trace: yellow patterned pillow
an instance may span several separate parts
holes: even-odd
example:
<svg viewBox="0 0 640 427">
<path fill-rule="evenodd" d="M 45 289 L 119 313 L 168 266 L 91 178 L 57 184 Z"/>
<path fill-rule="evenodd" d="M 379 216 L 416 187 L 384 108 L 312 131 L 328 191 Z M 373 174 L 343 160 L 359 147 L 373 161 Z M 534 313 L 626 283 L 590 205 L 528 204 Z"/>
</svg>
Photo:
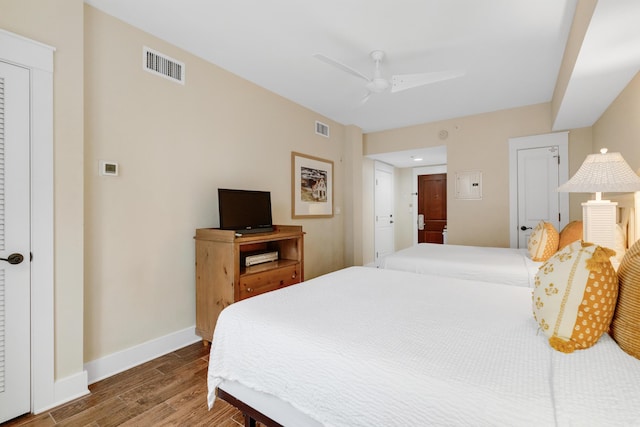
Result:
<svg viewBox="0 0 640 427">
<path fill-rule="evenodd" d="M 559 234 L 552 224 L 541 220 L 534 229 L 529 237 L 528 246 L 528 251 L 530 256 L 533 261 L 545 261 L 551 257 L 558 249 L 559 239 Z"/>
<path fill-rule="evenodd" d="M 628 250 L 624 256 L 618 269 L 619 287 L 619 293 L 617 307 L 611 325 L 611 335 L 614 339 L 624 351 L 640 360 L 640 239 Z"/>
<path fill-rule="evenodd" d="M 609 259 L 613 251 L 593 244 L 576 241 L 558 252 L 541 266 L 535 278 L 535 287 L 533 293 L 533 314 L 541 329 L 549 339 L 549 343 L 554 349 L 566 353 L 570 353 L 577 349 L 583 349 L 593 346 L 604 332 L 608 330 L 615 308 L 618 290 L 618 282 L 616 273 Z"/>
</svg>

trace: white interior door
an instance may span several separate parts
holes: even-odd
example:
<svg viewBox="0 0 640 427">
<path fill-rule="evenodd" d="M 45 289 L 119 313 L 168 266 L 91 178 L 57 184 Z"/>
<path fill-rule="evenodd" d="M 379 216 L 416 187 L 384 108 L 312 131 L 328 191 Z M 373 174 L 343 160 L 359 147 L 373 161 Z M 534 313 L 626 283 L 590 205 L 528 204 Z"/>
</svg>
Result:
<svg viewBox="0 0 640 427">
<path fill-rule="evenodd" d="M 518 248 L 526 248 L 532 229 L 542 220 L 552 223 L 560 231 L 559 195 L 557 191 L 559 184 L 559 150 L 557 146 L 544 147 L 518 150 L 518 217 L 519 231 Z"/>
<path fill-rule="evenodd" d="M 553 223 L 559 231 L 569 220 L 569 200 L 568 193 L 557 193 L 558 184 L 568 181 L 568 132 L 557 132 L 544 134 L 513 138 L 509 138 L 509 228 L 510 248 L 526 247 L 531 230 L 526 227 L 534 227 L 540 219 L 544 219 Z M 520 230 L 524 226 L 526 230 Z"/>
<path fill-rule="evenodd" d="M 378 266 L 382 260 L 387 255 L 394 252 L 395 248 L 394 239 L 394 228 L 393 207 L 394 203 L 393 190 L 393 167 L 381 162 L 375 162 L 375 191 L 374 195 L 375 201 L 375 262 Z"/>
<path fill-rule="evenodd" d="M 29 124 L 29 70 L 0 62 L 0 259 L 0 311 L 0 423 L 30 411 L 31 402 L 30 351 L 30 169 L 29 149 L 30 145 Z"/>
</svg>

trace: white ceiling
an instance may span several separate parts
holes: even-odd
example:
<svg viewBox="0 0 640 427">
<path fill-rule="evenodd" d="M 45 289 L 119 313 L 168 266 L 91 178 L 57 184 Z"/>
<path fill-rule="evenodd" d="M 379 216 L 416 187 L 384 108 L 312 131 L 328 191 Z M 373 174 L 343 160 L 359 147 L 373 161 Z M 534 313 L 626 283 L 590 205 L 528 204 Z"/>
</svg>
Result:
<svg viewBox="0 0 640 427">
<path fill-rule="evenodd" d="M 365 133 L 551 101 L 566 42 L 578 0 L 326 0 L 313 2 L 296 0 L 180 0 L 85 0 L 88 4 L 211 62 L 229 71 L 342 124 L 359 126 Z M 640 0 L 599 0 L 592 22 L 561 109 L 556 130 L 591 125 L 640 68 Z M 463 77 L 396 93 L 375 94 L 362 106 L 360 101 L 367 92 L 363 80 L 314 58 L 313 54 L 322 53 L 368 76 L 374 71 L 369 52 L 382 49 L 386 54 L 383 72 L 387 79 L 390 75 L 461 69 L 466 73 Z M 632 50 L 633 60 L 622 60 Z"/>
<path fill-rule="evenodd" d="M 409 168 L 432 165 L 447 165 L 447 148 L 445 144 L 441 146 L 430 147 L 386 153 L 372 154 L 366 157 L 387 163 L 398 168 Z"/>
<path fill-rule="evenodd" d="M 554 130 L 561 130 L 591 126 L 595 122 L 630 81 L 640 71 L 640 0 L 599 0 L 586 34 L 567 89 L 554 124 Z"/>
</svg>

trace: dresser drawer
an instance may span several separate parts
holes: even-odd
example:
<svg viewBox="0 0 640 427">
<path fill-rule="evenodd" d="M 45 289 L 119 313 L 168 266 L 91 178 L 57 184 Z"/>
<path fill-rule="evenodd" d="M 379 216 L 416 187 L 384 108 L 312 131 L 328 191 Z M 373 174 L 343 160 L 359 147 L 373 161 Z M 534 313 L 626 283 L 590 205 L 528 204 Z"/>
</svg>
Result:
<svg viewBox="0 0 640 427">
<path fill-rule="evenodd" d="M 258 273 L 246 275 L 240 278 L 240 299 L 248 298 L 266 292 L 288 286 L 293 284 L 300 283 L 301 279 L 299 264 L 295 264 L 286 267 L 273 269 Z"/>
</svg>

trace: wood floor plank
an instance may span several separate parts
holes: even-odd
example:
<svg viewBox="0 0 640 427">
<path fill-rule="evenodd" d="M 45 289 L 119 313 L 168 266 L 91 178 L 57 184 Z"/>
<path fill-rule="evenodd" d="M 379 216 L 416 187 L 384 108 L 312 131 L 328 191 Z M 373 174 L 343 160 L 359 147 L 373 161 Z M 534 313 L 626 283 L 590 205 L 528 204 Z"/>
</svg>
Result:
<svg viewBox="0 0 640 427">
<path fill-rule="evenodd" d="M 57 422 L 60 422 L 84 411 L 104 401 L 117 396 L 125 392 L 162 376 L 164 375 L 150 366 L 148 370 L 141 370 L 135 369 L 129 373 L 117 374 L 119 382 L 109 378 L 105 380 L 106 384 L 102 384 L 96 383 L 96 387 L 89 387 L 90 394 L 54 409 L 50 413 Z"/>
<path fill-rule="evenodd" d="M 211 347 L 209 346 L 204 346 L 201 341 L 190 345 L 177 350 L 174 353 L 179 357 L 185 359 L 193 357 L 202 357 L 210 355 Z"/>
<path fill-rule="evenodd" d="M 22 416 L 1 424 L 4 427 L 49 427 L 55 425 L 55 421 L 48 412 L 43 414 L 35 415 L 28 415 Z"/>
<path fill-rule="evenodd" d="M 185 405 L 169 417 L 161 422 L 159 425 L 164 426 L 181 426 L 185 425 L 194 426 L 216 426 L 227 425 L 236 427 L 239 425 L 231 418 L 238 412 L 237 409 L 226 403 L 223 405 L 217 405 L 209 412 L 206 403 L 193 402 L 189 405 Z"/>
<path fill-rule="evenodd" d="M 206 382 L 202 381 L 193 385 L 189 388 L 178 394 L 166 400 L 166 404 L 178 411 L 186 405 L 190 405 L 193 403 L 200 406 L 207 407 L 207 398 L 206 400 L 207 389 Z"/>
<path fill-rule="evenodd" d="M 188 388 L 195 382 L 206 375 L 206 364 L 202 365 L 195 362 L 177 370 L 172 373 L 148 382 L 134 389 L 124 393 L 120 397 L 129 404 L 136 401 L 138 405 L 153 406 L 172 397 Z"/>
<path fill-rule="evenodd" d="M 223 401 L 218 401 L 212 410 L 207 409 L 207 371 L 210 347 L 203 346 L 202 342 L 197 342 L 93 384 L 89 386 L 90 394 L 50 410 L 46 413 L 36 415 L 28 414 L 0 425 L 2 427 L 41 427 L 62 426 L 75 427 L 150 426 L 181 426 L 240 427 L 244 425 L 243 415 L 237 409 Z"/>
<path fill-rule="evenodd" d="M 175 413 L 175 409 L 163 402 L 160 404 L 132 418 L 121 424 L 122 427 L 147 426 L 156 426 L 162 423 L 166 419 L 170 417 Z"/>
<path fill-rule="evenodd" d="M 116 397 L 107 400 L 89 408 L 73 416 L 60 421 L 55 425 L 67 427 L 81 427 L 89 425 L 97 420 L 110 417 L 119 418 L 121 417 L 122 412 L 127 410 L 127 406 L 120 398 Z"/>
</svg>

